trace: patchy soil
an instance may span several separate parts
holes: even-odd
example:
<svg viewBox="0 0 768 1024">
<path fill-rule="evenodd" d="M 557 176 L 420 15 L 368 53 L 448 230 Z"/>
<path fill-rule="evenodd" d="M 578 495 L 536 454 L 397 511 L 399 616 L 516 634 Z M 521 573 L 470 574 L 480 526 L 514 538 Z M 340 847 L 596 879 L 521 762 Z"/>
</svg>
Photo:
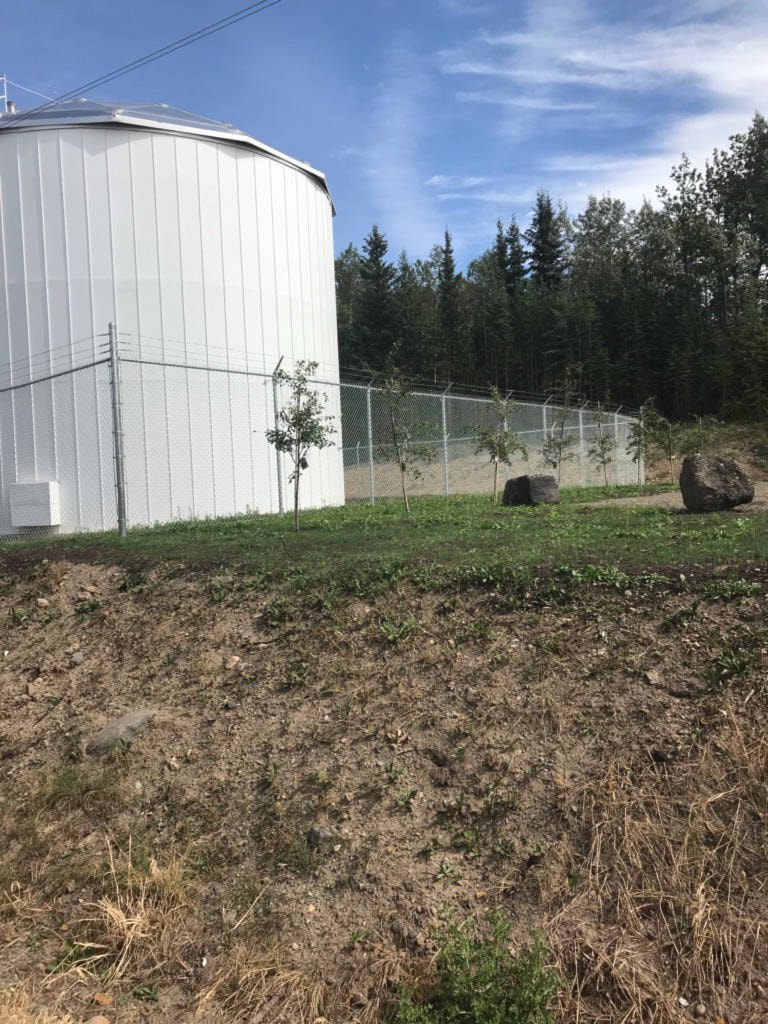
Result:
<svg viewBox="0 0 768 1024">
<path fill-rule="evenodd" d="M 570 1022 L 758 1024 L 768 1019 L 767 678 L 766 569 L 753 565 L 736 581 L 724 572 L 686 593 L 649 581 L 621 590 L 585 585 L 576 596 L 471 592 L 423 593 L 404 588 L 346 600 L 317 593 L 295 602 L 235 572 L 196 574 L 175 566 L 133 576 L 109 566 L 47 563 L 0 574 L 0 828 L 0 1017 L 22 1024 L 62 1024 L 101 1015 L 112 1022 L 382 1022 L 403 980 L 425 985 L 445 925 L 501 907 L 512 917 L 518 943 L 541 931 L 563 979 L 555 1017 Z M 129 748 L 101 757 L 87 755 L 85 745 L 107 721 L 147 706 L 157 714 Z"/>
<path fill-rule="evenodd" d="M 591 503 L 596 507 L 625 506 L 625 507 L 652 506 L 670 508 L 684 512 L 685 508 L 679 488 L 667 492 L 612 499 Z M 753 501 L 732 510 L 733 514 L 760 514 L 768 511 L 768 482 L 754 481 L 755 495 Z"/>
</svg>

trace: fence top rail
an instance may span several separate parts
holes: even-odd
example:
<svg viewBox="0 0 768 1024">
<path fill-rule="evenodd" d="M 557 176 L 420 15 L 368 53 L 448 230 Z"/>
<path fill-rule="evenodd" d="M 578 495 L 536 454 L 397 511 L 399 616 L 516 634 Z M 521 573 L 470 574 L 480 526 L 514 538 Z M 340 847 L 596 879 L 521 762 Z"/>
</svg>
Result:
<svg viewBox="0 0 768 1024">
<path fill-rule="evenodd" d="M 428 397 L 453 401 L 474 402 L 488 402 L 492 399 L 489 390 L 463 391 L 429 389 L 423 385 L 413 385 L 407 380 L 405 386 L 407 394 L 413 397 Z M 579 402 L 568 405 L 569 411 L 573 414 L 595 412 L 599 409 L 606 414 L 630 421 L 638 418 L 640 412 L 621 405 L 616 406 L 585 402 Z M 536 409 L 546 408 L 554 411 L 563 408 L 563 404 L 558 402 L 553 395 L 546 398 L 528 395 L 520 396 L 511 391 L 503 399 L 512 401 L 514 407 Z M 339 384 L 343 387 L 356 389 L 364 393 L 370 391 L 381 393 L 387 390 L 373 379 L 367 381 L 342 379 L 338 382 L 314 379 L 312 383 L 324 386 L 335 386 Z"/>
<path fill-rule="evenodd" d="M 33 386 L 67 376 L 71 376 L 80 372 L 109 362 L 109 358 L 102 358 L 91 362 L 55 372 L 39 377 L 8 386 L 0 387 L 0 394 L 4 394 Z"/>
<path fill-rule="evenodd" d="M 266 371 L 230 366 L 214 365 L 201 361 L 170 359 L 142 358 L 132 353 L 127 353 L 120 356 L 122 362 L 131 364 L 259 378 L 265 381 L 271 380 L 275 374 Z M 489 403 L 491 399 L 490 391 L 455 385 L 451 388 L 440 388 L 440 384 L 429 386 L 422 381 L 405 381 L 406 395 L 416 399 L 420 398 L 461 403 Z M 318 387 L 331 388 L 354 389 L 364 393 L 369 392 L 384 393 L 386 389 L 374 377 L 368 380 L 332 379 L 324 375 L 311 378 L 310 383 Z M 547 397 L 508 392 L 504 400 L 511 400 L 514 408 L 525 410 L 540 410 L 545 408 L 553 413 L 566 407 L 553 396 Z M 0 387 L 0 393 L 11 391 L 74 373 L 105 362 L 105 357 L 86 363 Z M 606 414 L 625 422 L 632 422 L 638 418 L 640 412 L 621 406 L 608 406 L 600 405 L 600 409 Z M 569 413 L 573 415 L 594 413 L 599 407 L 591 403 L 575 403 L 568 406 Z"/>
</svg>

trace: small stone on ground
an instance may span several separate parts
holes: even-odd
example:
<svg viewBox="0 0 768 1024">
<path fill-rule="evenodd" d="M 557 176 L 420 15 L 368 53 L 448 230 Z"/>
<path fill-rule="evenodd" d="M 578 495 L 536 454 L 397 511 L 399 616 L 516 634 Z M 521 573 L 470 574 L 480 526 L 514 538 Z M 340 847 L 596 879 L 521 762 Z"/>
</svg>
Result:
<svg viewBox="0 0 768 1024">
<path fill-rule="evenodd" d="M 89 742 L 86 747 L 86 753 L 92 756 L 98 756 L 129 745 L 139 733 L 143 731 L 156 715 L 156 709 L 147 708 L 141 710 L 130 712 L 110 722 L 97 733 Z"/>
</svg>

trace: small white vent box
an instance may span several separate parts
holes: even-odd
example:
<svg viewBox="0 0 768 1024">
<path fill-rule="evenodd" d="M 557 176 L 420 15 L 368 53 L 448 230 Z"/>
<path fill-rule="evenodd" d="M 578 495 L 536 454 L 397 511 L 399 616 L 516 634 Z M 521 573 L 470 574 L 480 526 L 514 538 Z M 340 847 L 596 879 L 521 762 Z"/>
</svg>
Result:
<svg viewBox="0 0 768 1024">
<path fill-rule="evenodd" d="M 17 527 L 55 526 L 61 524 L 59 481 L 45 481 L 29 483 L 15 483 L 9 485 L 11 518 L 12 526 Z"/>
</svg>

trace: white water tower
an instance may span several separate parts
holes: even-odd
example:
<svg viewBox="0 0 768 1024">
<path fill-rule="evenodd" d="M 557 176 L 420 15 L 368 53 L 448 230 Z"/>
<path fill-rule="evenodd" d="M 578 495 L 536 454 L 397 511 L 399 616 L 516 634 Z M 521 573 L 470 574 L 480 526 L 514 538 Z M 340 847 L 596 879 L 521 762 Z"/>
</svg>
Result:
<svg viewBox="0 0 768 1024">
<path fill-rule="evenodd" d="M 50 104 L 36 112 L 0 116 L 0 533 L 35 525 L 71 530 L 113 528 L 116 520 L 111 413 L 106 366 L 75 369 L 103 359 L 107 323 L 115 321 L 119 332 L 129 524 L 136 525 L 181 518 L 279 510 L 276 458 L 263 437 L 274 418 L 271 373 L 281 357 L 288 371 L 298 359 L 318 362 L 340 437 L 331 200 L 323 174 L 225 125 L 158 104 L 136 105 L 76 100 Z M 331 447 L 315 455 L 302 487 L 304 505 L 315 506 L 344 503 L 341 451 Z M 287 467 L 281 478 L 288 504 Z"/>
</svg>

